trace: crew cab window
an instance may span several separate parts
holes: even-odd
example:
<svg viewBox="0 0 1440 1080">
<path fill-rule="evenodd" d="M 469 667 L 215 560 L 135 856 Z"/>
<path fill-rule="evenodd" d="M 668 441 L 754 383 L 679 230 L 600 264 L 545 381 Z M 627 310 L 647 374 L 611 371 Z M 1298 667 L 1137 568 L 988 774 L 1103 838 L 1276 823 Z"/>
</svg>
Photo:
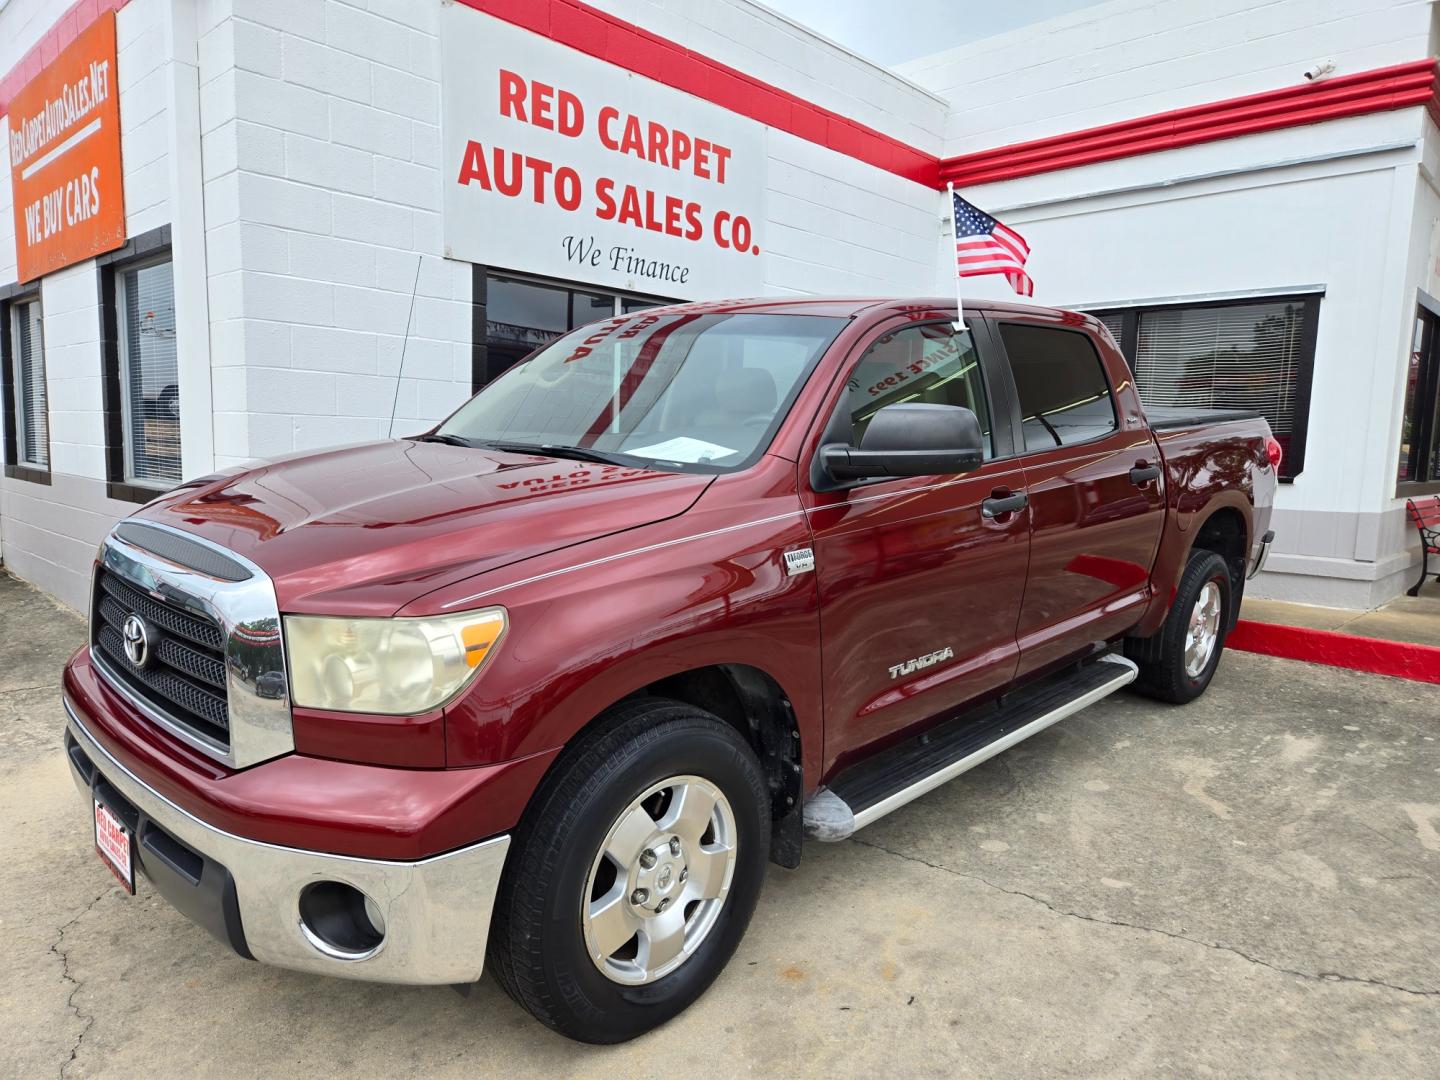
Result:
<svg viewBox="0 0 1440 1080">
<path fill-rule="evenodd" d="M 1090 338 L 1082 332 L 1018 323 L 1000 323 L 999 330 L 1013 372 L 1022 418 L 1022 433 L 1026 451 L 1036 451 L 1090 441 L 1118 429 L 1112 393 L 1101 360 Z"/>
<path fill-rule="evenodd" d="M 856 365 L 848 380 L 848 404 L 852 426 L 851 446 L 858 446 L 872 417 L 881 407 L 903 403 L 941 404 L 968 408 L 976 414 L 985 437 L 984 458 L 994 457 L 990 411 L 974 342 L 969 331 L 958 333 L 945 324 L 928 324 L 904 328 L 885 335 L 872 344 Z"/>
</svg>

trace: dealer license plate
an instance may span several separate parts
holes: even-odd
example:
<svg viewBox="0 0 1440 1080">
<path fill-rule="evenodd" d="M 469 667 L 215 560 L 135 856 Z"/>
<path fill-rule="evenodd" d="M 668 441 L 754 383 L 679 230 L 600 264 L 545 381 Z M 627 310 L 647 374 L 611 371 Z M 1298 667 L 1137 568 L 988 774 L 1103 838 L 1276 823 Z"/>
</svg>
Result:
<svg viewBox="0 0 1440 1080">
<path fill-rule="evenodd" d="M 135 894 L 134 873 L 133 840 L 131 832 L 117 816 L 98 800 L 94 800 L 95 846 L 102 860 L 129 894 Z"/>
</svg>

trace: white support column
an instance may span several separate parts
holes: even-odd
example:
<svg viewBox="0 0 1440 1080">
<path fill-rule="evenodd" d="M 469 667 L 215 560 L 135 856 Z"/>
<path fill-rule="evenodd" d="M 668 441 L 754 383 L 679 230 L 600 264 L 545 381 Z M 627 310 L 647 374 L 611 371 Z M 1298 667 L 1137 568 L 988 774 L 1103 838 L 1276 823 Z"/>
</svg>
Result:
<svg viewBox="0 0 1440 1080">
<path fill-rule="evenodd" d="M 165 18 L 165 32 L 169 69 L 166 85 L 170 130 L 169 165 L 172 217 L 172 235 L 178 372 L 180 391 L 182 476 L 187 479 L 213 471 L 215 459 L 208 282 L 202 172 L 196 15 L 193 0 L 168 0 Z"/>
</svg>

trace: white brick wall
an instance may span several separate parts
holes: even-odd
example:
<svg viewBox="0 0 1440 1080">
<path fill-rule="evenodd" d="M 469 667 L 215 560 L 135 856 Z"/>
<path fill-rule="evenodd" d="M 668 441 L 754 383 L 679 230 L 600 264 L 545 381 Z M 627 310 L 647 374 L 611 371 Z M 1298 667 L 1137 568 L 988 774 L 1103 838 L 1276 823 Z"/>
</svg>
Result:
<svg viewBox="0 0 1440 1080">
<path fill-rule="evenodd" d="M 121 9 L 116 15 L 117 79 L 120 93 L 121 141 L 127 233 L 134 236 L 170 222 L 169 162 L 168 157 L 170 120 L 167 115 L 167 54 L 164 30 L 164 3 L 159 0 L 138 0 Z"/>
<path fill-rule="evenodd" d="M 433 36 L 440 6 L 426 2 L 365 6 L 328 0 L 295 5 L 259 0 L 234 0 L 228 19 L 219 19 L 201 35 L 202 118 L 217 406 L 216 453 L 221 464 L 385 435 L 394 400 L 397 432 L 415 429 L 453 409 L 470 391 L 470 268 L 440 259 L 437 48 Z M 398 396 L 395 382 L 403 346 L 407 356 Z M 411 315 L 417 261 L 422 270 Z"/>
<path fill-rule="evenodd" d="M 103 408 L 97 299 L 93 266 L 87 262 L 47 275 L 42 281 L 41 301 L 44 318 L 44 339 L 49 409 L 52 472 L 97 479 L 105 477 L 104 441 Z"/>
<path fill-rule="evenodd" d="M 954 155 L 1300 83 L 1303 71 L 1315 60 L 1333 58 L 1337 76 L 1424 58 L 1430 54 L 1431 3 L 1423 0 L 1277 0 L 1114 0 L 902 65 L 899 71 L 954 102 L 944 127 L 945 155 Z"/>
<path fill-rule="evenodd" d="M 90 564 L 96 546 L 115 520 L 134 510 L 134 505 L 107 498 L 98 272 L 92 259 L 45 276 L 38 285 L 42 300 L 51 446 L 51 485 L 0 478 L 0 555 L 6 567 L 77 607 L 84 605 Z M 117 61 L 124 194 L 128 233 L 133 236 L 170 223 L 172 215 L 168 68 L 169 50 L 165 29 L 169 0 L 133 0 L 116 13 Z M 0 72 L 9 71 L 69 5 L 51 0 L 13 0 L 0 11 Z M 0 285 L 13 284 L 17 276 L 9 159 L 0 170 Z M 0 118 L 0 141 L 8 138 L 9 121 Z"/>
</svg>

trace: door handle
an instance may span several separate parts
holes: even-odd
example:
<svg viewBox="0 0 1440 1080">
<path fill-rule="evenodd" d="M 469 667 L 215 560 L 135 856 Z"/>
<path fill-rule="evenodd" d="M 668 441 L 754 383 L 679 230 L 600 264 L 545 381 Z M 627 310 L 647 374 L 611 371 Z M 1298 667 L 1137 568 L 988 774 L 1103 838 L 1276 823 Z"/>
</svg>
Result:
<svg viewBox="0 0 1440 1080">
<path fill-rule="evenodd" d="M 983 500 L 981 504 L 982 515 L 989 520 L 1024 509 L 1028 504 L 1028 494 L 1021 492 L 1002 497 L 993 497 Z"/>
<path fill-rule="evenodd" d="M 1158 466 L 1141 464 L 1140 464 L 1130 470 L 1129 475 L 1130 481 L 1138 486 L 1159 478 L 1161 470 Z"/>
</svg>

